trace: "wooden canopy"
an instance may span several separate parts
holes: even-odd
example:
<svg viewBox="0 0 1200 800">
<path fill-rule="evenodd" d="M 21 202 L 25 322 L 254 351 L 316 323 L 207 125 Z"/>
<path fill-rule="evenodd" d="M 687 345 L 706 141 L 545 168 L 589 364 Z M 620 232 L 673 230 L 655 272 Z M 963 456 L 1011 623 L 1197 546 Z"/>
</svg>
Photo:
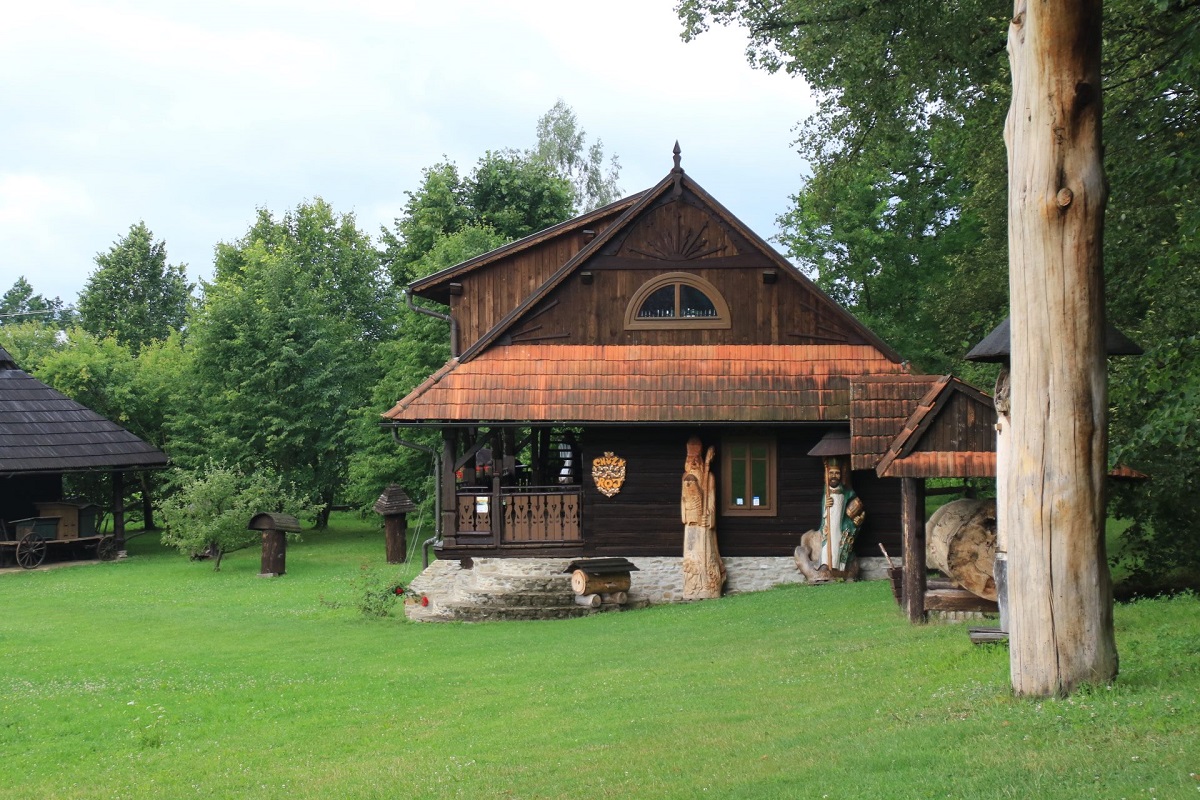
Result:
<svg viewBox="0 0 1200 800">
<path fill-rule="evenodd" d="M 9 353 L 0 347 L 0 475 L 55 473 L 93 470 L 156 469 L 168 465 L 165 454 L 118 425 L 42 383 L 17 367 Z"/>
</svg>

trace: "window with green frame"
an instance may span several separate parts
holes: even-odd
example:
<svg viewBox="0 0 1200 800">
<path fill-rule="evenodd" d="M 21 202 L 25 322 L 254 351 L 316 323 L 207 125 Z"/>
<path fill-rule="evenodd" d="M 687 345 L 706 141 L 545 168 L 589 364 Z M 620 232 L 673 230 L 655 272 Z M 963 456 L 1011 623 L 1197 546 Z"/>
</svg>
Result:
<svg viewBox="0 0 1200 800">
<path fill-rule="evenodd" d="M 722 499 L 723 513 L 727 515 L 774 516 L 777 512 L 776 450 L 774 440 L 768 437 L 748 438 L 727 438 L 722 445 Z"/>
</svg>

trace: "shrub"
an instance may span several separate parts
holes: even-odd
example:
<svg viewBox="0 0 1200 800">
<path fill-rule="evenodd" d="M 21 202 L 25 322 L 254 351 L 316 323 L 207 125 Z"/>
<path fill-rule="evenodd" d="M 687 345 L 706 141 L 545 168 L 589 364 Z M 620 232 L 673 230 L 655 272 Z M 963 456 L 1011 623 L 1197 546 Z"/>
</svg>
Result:
<svg viewBox="0 0 1200 800">
<path fill-rule="evenodd" d="M 287 513 L 297 516 L 311 516 L 315 511 L 310 501 L 291 484 L 286 484 L 278 474 L 266 468 L 246 472 L 220 463 L 210 462 L 198 471 L 177 471 L 172 481 L 174 492 L 161 508 L 165 529 L 160 540 L 192 557 L 215 557 L 214 569 L 219 570 L 221 558 L 226 553 L 259 542 L 260 532 L 246 529 L 250 519 L 259 512 Z"/>
</svg>

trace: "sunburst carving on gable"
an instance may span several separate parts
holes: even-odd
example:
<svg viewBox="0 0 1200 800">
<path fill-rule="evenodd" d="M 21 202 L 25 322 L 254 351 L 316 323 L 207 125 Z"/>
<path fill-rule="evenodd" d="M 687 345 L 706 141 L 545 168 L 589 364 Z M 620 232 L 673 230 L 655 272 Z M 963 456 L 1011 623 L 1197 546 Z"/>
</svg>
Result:
<svg viewBox="0 0 1200 800">
<path fill-rule="evenodd" d="M 697 229 L 684 225 L 682 213 L 675 213 L 674 225 L 661 226 L 653 237 L 645 242 L 642 248 L 630 246 L 630 251 L 652 259 L 676 262 L 696 259 L 720 253 L 726 249 L 726 245 L 710 245 L 705 233 L 709 224 L 707 220 Z"/>
</svg>

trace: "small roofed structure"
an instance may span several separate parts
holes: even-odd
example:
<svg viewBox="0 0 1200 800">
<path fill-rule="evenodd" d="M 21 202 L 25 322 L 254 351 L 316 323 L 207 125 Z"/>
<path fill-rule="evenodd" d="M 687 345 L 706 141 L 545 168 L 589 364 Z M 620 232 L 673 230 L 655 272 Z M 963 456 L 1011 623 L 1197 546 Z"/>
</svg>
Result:
<svg viewBox="0 0 1200 800">
<path fill-rule="evenodd" d="M 875 467 L 879 477 L 915 477 L 922 478 L 955 477 L 994 477 L 996 471 L 994 418 L 996 409 L 990 397 L 952 375 L 946 375 L 939 379 L 918 402 L 917 406 Z"/>
<path fill-rule="evenodd" d="M 113 473 L 113 530 L 119 548 L 124 540 L 124 472 L 166 468 L 168 460 L 164 453 L 117 424 L 55 390 L 20 369 L 8 352 L 0 346 L 0 476 L 3 480 L 0 496 L 0 519 L 11 520 L 37 516 L 37 503 L 57 502 L 63 499 L 63 474 L 96 471 Z"/>
<path fill-rule="evenodd" d="M 1011 318 L 1005 318 L 997 327 L 967 353 L 965 359 L 970 361 L 981 362 L 1006 363 L 1010 360 Z M 1106 326 L 1106 352 L 1108 356 L 1119 355 L 1141 356 L 1144 350 L 1109 322 Z"/>
<path fill-rule="evenodd" d="M 851 439 L 849 430 L 831 430 L 825 434 L 819 442 L 808 451 L 809 456 L 825 458 L 832 457 L 847 456 L 851 455 Z"/>
<path fill-rule="evenodd" d="M 374 504 L 373 510 L 384 518 L 386 558 L 388 564 L 397 564 L 407 562 L 407 514 L 416 511 L 417 507 L 401 487 L 393 483 L 388 486 Z"/>
</svg>

